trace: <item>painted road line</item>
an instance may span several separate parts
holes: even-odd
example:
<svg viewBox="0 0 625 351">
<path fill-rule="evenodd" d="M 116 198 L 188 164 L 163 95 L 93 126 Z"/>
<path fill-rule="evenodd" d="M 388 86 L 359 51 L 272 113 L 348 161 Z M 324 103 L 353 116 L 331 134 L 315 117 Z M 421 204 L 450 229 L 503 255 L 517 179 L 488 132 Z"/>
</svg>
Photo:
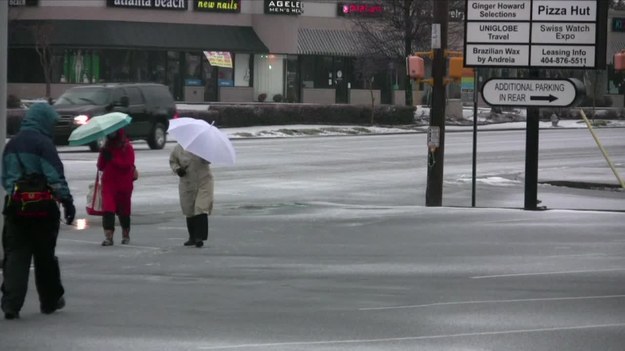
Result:
<svg viewBox="0 0 625 351">
<path fill-rule="evenodd" d="M 612 324 L 606 324 L 586 325 L 530 329 L 517 329 L 497 331 L 492 331 L 468 333 L 446 334 L 423 336 L 402 337 L 390 338 L 366 339 L 338 340 L 310 341 L 275 343 L 242 344 L 236 345 L 210 346 L 201 346 L 197 348 L 200 350 L 225 350 L 255 348 L 274 348 L 285 347 L 283 348 L 298 346 L 304 347 L 311 346 L 357 344 L 386 343 L 395 342 L 429 340 L 486 336 L 491 336 L 517 334 L 523 334 L 570 331 L 589 329 L 614 328 L 625 328 L 625 323 L 614 323 Z"/>
<path fill-rule="evenodd" d="M 557 271 L 549 272 L 527 273 L 503 274 L 498 275 L 494 275 L 474 276 L 470 279 L 481 279 L 498 278 L 519 277 L 530 276 L 553 275 L 578 274 L 587 273 L 595 273 L 610 272 L 625 271 L 625 268 L 614 268 L 612 269 L 586 270 L 570 271 Z"/>
<path fill-rule="evenodd" d="M 519 302 L 538 302 L 561 301 L 586 300 L 613 299 L 625 298 L 625 295 L 605 295 L 603 296 L 584 296 L 570 297 L 548 298 L 515 299 L 501 300 L 492 300 L 470 301 L 443 302 L 426 304 L 382 307 L 360 308 L 359 311 L 393 310 L 394 309 L 410 309 L 443 306 L 465 305 L 480 304 L 518 303 Z"/>
</svg>

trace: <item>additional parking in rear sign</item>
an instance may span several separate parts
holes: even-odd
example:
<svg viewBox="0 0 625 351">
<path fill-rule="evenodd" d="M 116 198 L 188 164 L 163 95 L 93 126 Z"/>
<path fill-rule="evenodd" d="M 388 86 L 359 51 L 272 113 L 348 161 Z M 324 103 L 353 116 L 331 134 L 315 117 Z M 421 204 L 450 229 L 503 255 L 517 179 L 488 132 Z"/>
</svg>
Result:
<svg viewBox="0 0 625 351">
<path fill-rule="evenodd" d="M 563 107 L 570 106 L 576 102 L 579 96 L 583 95 L 583 83 L 575 79 L 490 79 L 484 83 L 482 90 L 482 96 L 486 103 L 492 106 L 522 106 Z"/>
</svg>

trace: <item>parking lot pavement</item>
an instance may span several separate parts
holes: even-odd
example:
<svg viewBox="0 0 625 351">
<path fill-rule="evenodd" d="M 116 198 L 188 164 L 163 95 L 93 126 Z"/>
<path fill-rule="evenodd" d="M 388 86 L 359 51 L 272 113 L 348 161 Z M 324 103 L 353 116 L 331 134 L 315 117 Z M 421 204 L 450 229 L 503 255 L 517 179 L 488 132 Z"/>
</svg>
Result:
<svg viewBox="0 0 625 351">
<path fill-rule="evenodd" d="M 201 249 L 182 247 L 186 229 L 175 209 L 157 216 L 136 215 L 130 246 L 100 247 L 101 229 L 96 221 L 84 230 L 63 230 L 58 247 L 68 303 L 65 309 L 51 316 L 39 314 L 32 281 L 27 302 L 19 321 L 1 321 L 0 349 L 44 350 L 452 350 L 458 349 L 502 350 L 621 350 L 625 326 L 625 234 L 622 229 L 625 214 L 587 211 L 530 211 L 491 209 L 431 208 L 408 206 L 350 206 L 327 203 L 304 203 L 296 205 L 231 208 L 212 218 L 209 246 Z"/>
</svg>

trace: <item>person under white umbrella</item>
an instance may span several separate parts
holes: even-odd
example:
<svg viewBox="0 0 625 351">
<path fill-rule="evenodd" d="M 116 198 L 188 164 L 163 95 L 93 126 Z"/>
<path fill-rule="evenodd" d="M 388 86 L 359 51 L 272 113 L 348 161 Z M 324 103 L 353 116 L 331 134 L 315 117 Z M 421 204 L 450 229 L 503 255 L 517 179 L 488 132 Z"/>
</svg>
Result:
<svg viewBox="0 0 625 351">
<path fill-rule="evenodd" d="M 169 163 L 172 170 L 179 178 L 179 196 L 181 209 L 183 214 L 186 218 L 186 222 L 189 238 L 184 244 L 186 246 L 202 247 L 208 238 L 208 217 L 212 212 L 214 196 L 214 181 L 209 162 L 192 153 L 187 151 L 178 143 L 174 148 L 170 155 Z"/>
<path fill-rule="evenodd" d="M 170 156 L 170 166 L 173 172 L 179 176 L 179 189 L 180 203 L 184 216 L 185 214 L 189 238 L 183 245 L 201 247 L 208 236 L 208 216 L 212 213 L 213 204 L 214 182 L 210 168 L 210 164 L 233 165 L 236 157 L 234 149 L 228 137 L 216 127 L 202 120 L 185 117 L 170 120 L 168 131 L 178 142 Z"/>
</svg>

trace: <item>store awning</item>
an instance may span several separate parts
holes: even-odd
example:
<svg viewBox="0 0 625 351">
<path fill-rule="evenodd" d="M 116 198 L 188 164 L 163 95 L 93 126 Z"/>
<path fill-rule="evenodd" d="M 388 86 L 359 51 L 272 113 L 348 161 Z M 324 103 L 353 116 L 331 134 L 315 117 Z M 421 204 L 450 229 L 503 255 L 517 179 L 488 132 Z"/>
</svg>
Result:
<svg viewBox="0 0 625 351">
<path fill-rule="evenodd" d="M 44 21 L 20 20 L 12 21 L 9 31 L 9 47 L 33 47 L 35 43 L 34 27 L 43 28 L 45 33 L 38 36 L 47 39 L 50 46 L 61 47 L 124 48 L 187 50 L 210 50 L 255 53 L 266 53 L 270 52 L 251 27 L 210 25 L 157 23 L 139 22 L 109 21 L 66 20 L 49 20 Z"/>
<path fill-rule="evenodd" d="M 353 57 L 363 55 L 370 51 L 362 37 L 362 33 L 343 30 L 300 28 L 298 31 L 298 54 L 303 55 L 317 55 L 344 56 Z"/>
</svg>

